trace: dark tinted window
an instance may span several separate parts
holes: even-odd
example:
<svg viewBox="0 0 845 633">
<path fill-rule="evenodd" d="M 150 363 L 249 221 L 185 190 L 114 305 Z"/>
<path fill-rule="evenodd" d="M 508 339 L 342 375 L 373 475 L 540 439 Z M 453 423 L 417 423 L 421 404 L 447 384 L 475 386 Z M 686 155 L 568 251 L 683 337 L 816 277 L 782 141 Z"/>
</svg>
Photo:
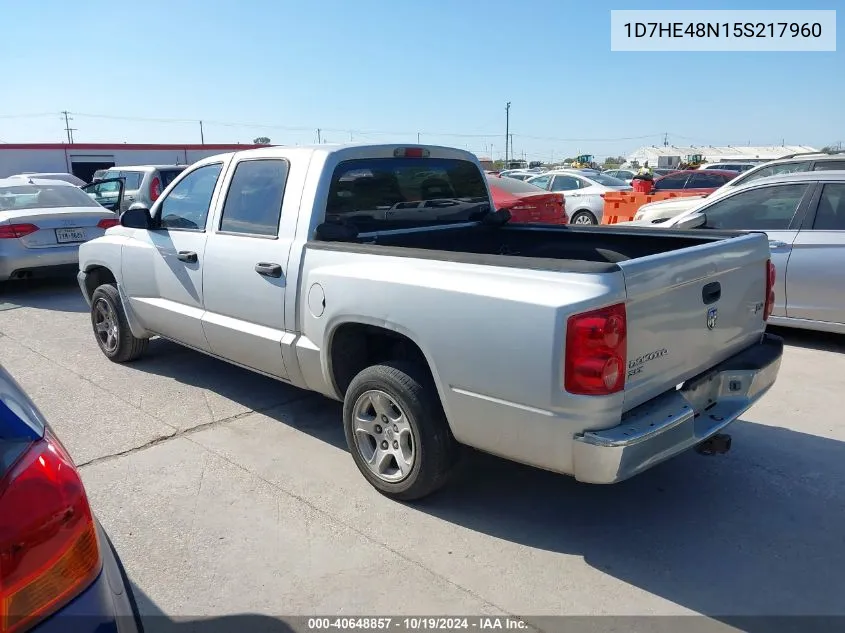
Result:
<svg viewBox="0 0 845 633">
<path fill-rule="evenodd" d="M 717 188 L 722 186 L 726 179 L 724 176 L 714 174 L 700 173 L 694 173 L 690 178 L 686 188 Z"/>
<path fill-rule="evenodd" d="M 161 186 L 162 190 L 168 186 L 184 169 L 164 169 L 159 171 L 159 175 L 161 180 Z"/>
<path fill-rule="evenodd" d="M 220 227 L 221 231 L 258 235 L 277 236 L 282 203 L 288 170 L 288 163 L 283 160 L 251 160 L 238 163 L 233 176 L 224 204 Z"/>
<path fill-rule="evenodd" d="M 816 214 L 813 229 L 818 230 L 845 230 L 845 184 L 825 184 Z"/>
<path fill-rule="evenodd" d="M 478 220 L 491 210 L 484 176 L 474 163 L 457 159 L 427 158 L 375 158 L 346 161 L 338 165 L 332 176 L 326 210 L 326 222 L 349 222 L 362 232 Z"/>
<path fill-rule="evenodd" d="M 503 190 L 509 193 L 515 194 L 538 193 L 544 190 L 532 184 L 511 178 L 505 177 L 488 177 L 488 181 L 490 185 Z"/>
<path fill-rule="evenodd" d="M 573 176 L 563 175 L 555 175 L 552 187 L 552 191 L 560 192 L 563 191 L 569 191 L 581 188 L 581 180 Z"/>
<path fill-rule="evenodd" d="M 845 170 L 845 160 L 839 161 L 829 160 L 831 161 L 817 161 L 814 166 L 814 171 L 826 171 L 841 170 Z"/>
<path fill-rule="evenodd" d="M 655 181 L 654 186 L 654 190 L 674 190 L 683 189 L 688 178 L 688 174 L 685 173 L 681 174 L 666 176 Z"/>
<path fill-rule="evenodd" d="M 162 201 L 157 211 L 161 228 L 204 230 L 213 193 L 223 165 L 218 163 L 200 167 L 189 174 L 177 184 Z"/>
<path fill-rule="evenodd" d="M 702 210 L 706 217 L 705 228 L 731 230 L 787 230 L 809 185 L 801 182 L 801 184 L 774 185 L 741 192 L 721 200 Z"/>
</svg>

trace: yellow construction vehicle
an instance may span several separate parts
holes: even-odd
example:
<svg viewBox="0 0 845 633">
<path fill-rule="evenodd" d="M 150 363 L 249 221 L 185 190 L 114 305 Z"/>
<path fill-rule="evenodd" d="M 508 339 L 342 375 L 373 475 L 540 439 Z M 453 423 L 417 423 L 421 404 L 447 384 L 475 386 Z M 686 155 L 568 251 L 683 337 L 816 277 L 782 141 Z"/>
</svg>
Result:
<svg viewBox="0 0 845 633">
<path fill-rule="evenodd" d="M 594 156 L 592 155 L 585 154 L 577 156 L 573 162 L 571 163 L 571 167 L 577 169 L 597 169 L 598 167 L 594 160 Z"/>
<path fill-rule="evenodd" d="M 678 169 L 684 170 L 689 169 L 697 169 L 705 162 L 705 158 L 700 154 L 694 154 L 685 156 L 683 161 L 679 165 Z"/>
</svg>

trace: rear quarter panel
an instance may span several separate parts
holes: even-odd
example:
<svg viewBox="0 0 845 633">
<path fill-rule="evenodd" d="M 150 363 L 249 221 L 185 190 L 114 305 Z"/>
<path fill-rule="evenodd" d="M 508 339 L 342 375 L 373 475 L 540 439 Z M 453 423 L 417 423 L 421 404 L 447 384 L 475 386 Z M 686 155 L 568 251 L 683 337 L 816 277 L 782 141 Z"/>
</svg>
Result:
<svg viewBox="0 0 845 633">
<path fill-rule="evenodd" d="M 602 398 L 571 396 L 561 390 L 561 366 L 566 318 L 571 314 L 625 300 L 625 289 L 620 272 L 595 274 L 543 271 L 307 248 L 305 252 L 300 296 L 300 362 L 308 387 L 341 398 L 331 385 L 329 349 L 334 331 L 346 322 L 371 324 L 401 333 L 416 343 L 428 361 L 453 432 L 460 442 L 517 460 L 538 465 L 569 463 L 569 447 L 560 441 L 588 428 L 606 428 L 619 422 L 623 394 Z M 301 355 L 302 350 L 320 351 L 320 375 L 315 375 Z M 322 289 L 326 304 L 320 316 L 319 302 L 309 302 L 309 295 Z"/>
</svg>

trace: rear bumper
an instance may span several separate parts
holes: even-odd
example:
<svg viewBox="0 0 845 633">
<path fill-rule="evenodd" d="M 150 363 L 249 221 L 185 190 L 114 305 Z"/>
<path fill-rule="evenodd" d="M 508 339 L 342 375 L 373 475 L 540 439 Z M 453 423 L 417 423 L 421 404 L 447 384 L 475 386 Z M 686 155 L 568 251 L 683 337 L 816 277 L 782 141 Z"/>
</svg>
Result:
<svg viewBox="0 0 845 633">
<path fill-rule="evenodd" d="M 702 374 L 685 382 L 681 389 L 668 392 L 624 414 L 620 425 L 610 429 L 586 432 L 575 437 L 573 448 L 574 475 L 579 481 L 601 484 L 615 483 L 633 476 L 705 440 L 723 429 L 759 400 L 774 383 L 779 370 L 783 351 L 783 339 L 770 334 L 764 334 L 759 342 Z"/>
<path fill-rule="evenodd" d="M 70 267 L 78 267 L 78 256 L 79 244 L 46 248 L 35 248 L 29 249 L 16 245 L 5 245 L 0 257 L 0 281 L 7 280 L 24 271 L 30 272 L 35 276 L 53 271 L 60 271 Z M 11 242 L 16 240 L 7 240 Z"/>
</svg>

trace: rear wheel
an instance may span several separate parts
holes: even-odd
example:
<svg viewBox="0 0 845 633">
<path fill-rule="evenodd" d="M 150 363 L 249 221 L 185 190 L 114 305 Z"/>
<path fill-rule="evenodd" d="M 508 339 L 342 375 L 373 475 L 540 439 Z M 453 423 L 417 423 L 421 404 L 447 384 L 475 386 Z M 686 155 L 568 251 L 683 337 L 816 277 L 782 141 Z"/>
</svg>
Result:
<svg viewBox="0 0 845 633">
<path fill-rule="evenodd" d="M 126 362 L 134 360 L 141 356 L 146 349 L 149 341 L 145 338 L 138 338 L 133 335 L 130 328 L 116 287 L 112 284 L 105 284 L 98 287 L 94 292 L 92 297 L 91 318 L 92 327 L 98 344 L 102 352 L 113 362 Z"/>
<path fill-rule="evenodd" d="M 591 212 L 587 211 L 577 211 L 572 217 L 570 224 L 577 225 L 597 225 L 598 223 L 597 219 Z"/>
<path fill-rule="evenodd" d="M 429 495 L 445 484 L 457 460 L 458 446 L 451 433 L 434 384 L 427 371 L 414 362 L 388 361 L 365 369 L 354 378 L 347 391 L 344 402 L 344 427 L 348 446 L 355 462 L 364 477 L 381 493 L 397 500 L 410 501 Z"/>
</svg>

